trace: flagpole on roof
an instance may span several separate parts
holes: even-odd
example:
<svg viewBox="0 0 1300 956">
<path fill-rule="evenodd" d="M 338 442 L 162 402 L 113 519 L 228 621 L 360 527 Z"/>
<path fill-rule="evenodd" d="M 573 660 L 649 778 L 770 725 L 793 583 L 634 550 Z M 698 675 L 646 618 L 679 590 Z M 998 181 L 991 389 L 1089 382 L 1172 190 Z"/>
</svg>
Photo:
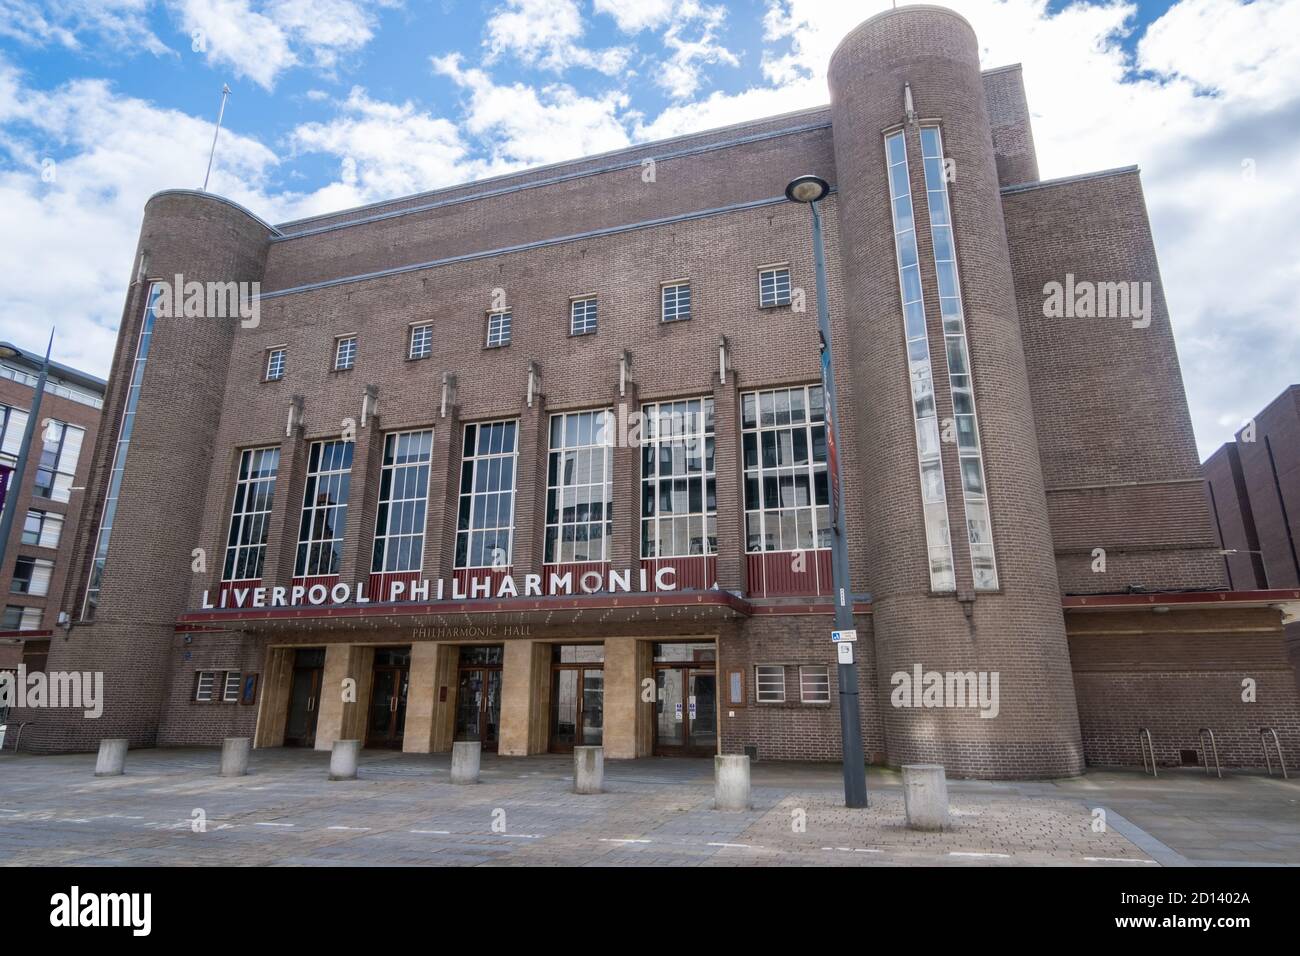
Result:
<svg viewBox="0 0 1300 956">
<path fill-rule="evenodd" d="M 226 102 L 231 92 L 228 84 L 223 84 L 221 105 L 219 111 L 216 127 L 214 131 L 214 136 L 202 190 L 206 192 L 207 190 L 209 179 L 218 139 L 223 119 Z"/>
</svg>

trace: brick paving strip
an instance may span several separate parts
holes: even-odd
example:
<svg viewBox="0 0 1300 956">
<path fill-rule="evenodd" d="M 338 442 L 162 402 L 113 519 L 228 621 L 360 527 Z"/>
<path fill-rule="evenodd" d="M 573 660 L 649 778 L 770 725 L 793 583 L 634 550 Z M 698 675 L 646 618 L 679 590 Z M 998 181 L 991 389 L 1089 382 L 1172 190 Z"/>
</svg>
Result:
<svg viewBox="0 0 1300 956">
<path fill-rule="evenodd" d="M 125 777 L 94 779 L 92 755 L 0 757 L 0 865 L 721 865 L 940 865 L 973 866 L 1041 865 L 1150 866 L 1187 863 L 1179 854 L 1112 810 L 1104 833 L 1093 831 L 1092 804 L 1045 783 L 954 785 L 952 827 L 941 833 L 919 833 L 906 829 L 901 792 L 875 783 L 868 810 L 845 809 L 835 778 L 825 767 L 763 766 L 755 772 L 754 809 L 744 813 L 713 811 L 709 761 L 610 763 L 604 795 L 582 796 L 571 793 L 566 757 L 485 758 L 482 784 L 464 788 L 447 783 L 445 755 L 420 756 L 367 751 L 357 781 L 326 782 L 327 753 L 258 750 L 247 778 L 218 778 L 215 750 L 132 750 Z M 207 832 L 195 832 L 192 823 L 201 811 Z"/>
</svg>

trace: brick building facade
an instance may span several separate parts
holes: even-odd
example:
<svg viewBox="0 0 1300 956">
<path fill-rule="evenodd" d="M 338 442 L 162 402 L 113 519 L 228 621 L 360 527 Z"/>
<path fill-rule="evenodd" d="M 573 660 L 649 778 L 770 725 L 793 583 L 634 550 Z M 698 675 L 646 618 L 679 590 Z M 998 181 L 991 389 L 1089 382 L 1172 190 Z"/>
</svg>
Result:
<svg viewBox="0 0 1300 956">
<path fill-rule="evenodd" d="M 960 777 L 1067 776 L 1091 763 L 1138 763 L 1138 728 L 1150 728 L 1161 763 L 1179 763 L 1209 721 L 1226 764 L 1258 765 L 1257 727 L 1272 725 L 1300 763 L 1297 690 L 1283 681 L 1282 610 L 1300 591 L 1228 590 L 1207 503 L 1138 174 L 1133 168 L 1040 182 L 1020 69 L 980 70 L 974 31 L 950 10 L 920 6 L 883 13 L 850 32 L 829 63 L 831 105 L 276 226 L 217 196 L 174 189 L 148 201 L 104 411 L 114 426 L 133 405 L 130 445 L 99 443 L 93 459 L 86 515 L 112 510 L 111 532 L 87 519 L 76 536 L 83 572 L 69 580 L 64 603 L 75 624 L 54 637 L 49 667 L 106 671 L 109 697 L 98 721 L 43 711 L 29 739 L 34 750 L 90 749 L 101 736 L 128 736 L 135 745 L 213 744 L 228 734 L 326 748 L 337 738 L 431 752 L 467 736 L 514 755 L 601 741 L 609 757 L 749 751 L 760 758 L 835 759 L 840 753 L 827 526 L 829 492 L 809 211 L 783 197 L 790 179 L 811 171 L 833 184 L 822 204 L 841 426 L 842 502 L 852 572 L 864 741 L 875 762 L 939 761 Z M 1046 286 L 1075 280 L 1150 284 L 1147 320 L 1044 317 Z M 167 317 L 159 304 L 178 274 L 187 282 L 260 282 L 258 320 Z M 998 680 L 995 707 L 916 694 L 911 707 L 897 693 L 916 670 Z M 1259 700 L 1242 702 L 1242 677 L 1259 679 Z"/>
</svg>

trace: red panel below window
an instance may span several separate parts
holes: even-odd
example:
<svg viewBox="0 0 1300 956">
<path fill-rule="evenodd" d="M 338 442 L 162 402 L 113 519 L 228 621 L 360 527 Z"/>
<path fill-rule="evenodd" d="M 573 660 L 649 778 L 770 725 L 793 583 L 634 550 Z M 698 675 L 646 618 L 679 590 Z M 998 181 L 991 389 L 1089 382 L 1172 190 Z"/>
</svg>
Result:
<svg viewBox="0 0 1300 956">
<path fill-rule="evenodd" d="M 571 562 L 573 563 L 551 564 L 545 565 L 543 571 L 543 589 L 546 594 L 576 594 L 604 592 L 607 588 L 610 564 L 606 562 Z M 572 575 L 569 590 L 552 587 L 552 575 L 558 575 L 562 577 L 567 574 Z M 584 588 L 582 577 L 588 573 L 599 577 L 601 583 L 593 589 Z M 595 576 L 588 581 L 589 585 L 595 582 Z"/>
<path fill-rule="evenodd" d="M 502 578 L 513 575 L 513 566 L 461 569 L 453 570 L 453 580 L 458 583 L 456 593 L 469 598 L 497 597 Z M 491 580 L 489 593 L 484 594 L 482 589 L 484 580 Z M 515 582 L 517 588 L 522 590 L 522 582 Z M 474 590 L 474 583 L 478 583 L 478 591 Z M 447 597 L 453 596 L 450 592 Z"/>
<path fill-rule="evenodd" d="M 715 555 L 642 559 L 640 568 L 646 572 L 647 580 L 647 590 L 706 590 L 715 588 L 717 579 L 717 561 Z M 656 586 L 656 579 L 659 571 L 665 568 L 673 569 L 674 573 L 665 574 L 665 583 L 672 587 L 662 589 Z"/>
<path fill-rule="evenodd" d="M 414 571 L 412 572 L 396 572 L 370 573 L 368 581 L 366 595 L 372 603 L 386 603 L 411 600 L 411 585 L 423 579 L 422 572 Z M 392 592 L 393 582 L 400 582 L 405 585 L 395 597 Z M 429 600 L 426 595 L 423 600 Z"/>
<path fill-rule="evenodd" d="M 828 548 L 798 552 L 785 551 L 775 552 L 753 553 L 747 554 L 748 574 L 748 593 L 752 597 L 827 595 L 833 593 L 831 552 Z"/>
<path fill-rule="evenodd" d="M 261 579 L 242 579 L 244 580 L 226 581 L 221 583 L 216 606 L 221 607 L 242 608 L 251 606 L 252 600 L 252 590 L 261 586 Z M 243 592 L 248 591 L 237 596 L 236 592 Z"/>
</svg>

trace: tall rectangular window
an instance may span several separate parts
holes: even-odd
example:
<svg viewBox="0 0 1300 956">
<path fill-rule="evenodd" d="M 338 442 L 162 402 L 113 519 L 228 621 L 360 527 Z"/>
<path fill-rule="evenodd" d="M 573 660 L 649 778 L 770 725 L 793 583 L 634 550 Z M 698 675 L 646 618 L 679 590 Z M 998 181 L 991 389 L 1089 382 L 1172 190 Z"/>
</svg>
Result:
<svg viewBox="0 0 1300 956">
<path fill-rule="evenodd" d="M 555 414 L 550 417 L 550 446 L 548 465 L 545 543 L 545 563 L 601 562 L 609 559 L 609 540 L 612 533 L 613 459 L 614 414 L 607 410 Z"/>
<path fill-rule="evenodd" d="M 334 370 L 345 370 L 352 369 L 355 365 L 357 349 L 357 336 L 343 336 L 336 339 Z"/>
<path fill-rule="evenodd" d="M 408 354 L 408 358 L 417 359 L 429 357 L 432 353 L 432 346 L 433 328 L 432 324 L 425 323 L 411 326 Z"/>
<path fill-rule="evenodd" d="M 241 456 L 232 508 L 223 568 L 223 581 L 261 579 L 280 456 L 280 448 L 244 449 Z"/>
<path fill-rule="evenodd" d="M 951 395 L 954 410 L 959 460 L 974 586 L 978 590 L 997 590 L 998 581 L 969 358 L 940 129 L 936 126 L 922 126 L 920 134 L 932 240 L 934 245 L 936 276 L 943 326 Z"/>
<path fill-rule="evenodd" d="M 341 566 L 342 548 L 346 524 L 354 446 L 349 440 L 314 441 L 310 451 L 303 503 L 295 568 L 295 577 L 333 575 L 338 574 Z"/>
<path fill-rule="evenodd" d="M 511 564 L 518 429 L 517 420 L 484 423 L 472 423 L 465 426 L 463 447 L 455 558 L 455 568 L 507 567 Z"/>
<path fill-rule="evenodd" d="M 575 336 L 594 333 L 597 329 L 597 299 L 593 297 L 584 297 L 571 300 L 571 334 Z"/>
<path fill-rule="evenodd" d="M 674 283 L 665 285 L 661 288 L 661 316 L 663 322 L 669 322 L 687 320 L 691 315 L 691 288 L 689 283 Z"/>
<path fill-rule="evenodd" d="M 431 470 L 432 430 L 389 433 L 385 437 L 371 569 L 373 573 L 416 571 L 422 570 L 428 494 Z"/>
<path fill-rule="evenodd" d="M 716 513 L 716 478 L 714 456 L 714 401 L 710 397 L 643 405 L 642 464 L 642 558 L 657 558 L 715 554 L 717 550 Z"/>
<path fill-rule="evenodd" d="M 783 266 L 760 269 L 759 277 L 760 307 L 772 307 L 791 304 L 791 291 L 790 274 L 788 268 Z"/>
<path fill-rule="evenodd" d="M 60 502 L 68 502 L 84 437 L 84 429 L 52 419 L 43 433 L 43 448 L 37 467 L 33 493 L 37 496 Z"/>
<path fill-rule="evenodd" d="M 489 313 L 487 319 L 487 336 L 486 343 L 487 347 L 500 347 L 510 344 L 512 332 L 512 314 L 509 310 Z"/>
<path fill-rule="evenodd" d="M 29 510 L 26 516 L 21 539 L 22 544 L 54 549 L 59 546 L 64 519 L 62 515 L 36 510 Z"/>
<path fill-rule="evenodd" d="M 140 328 L 123 411 L 113 455 L 104 504 L 96 534 L 95 552 L 82 610 L 83 619 L 92 620 L 96 613 L 117 503 L 131 439 L 144 371 L 147 362 L 156 315 L 157 305 L 163 286 L 155 282 L 149 289 L 146 307 Z"/>
<path fill-rule="evenodd" d="M 218 671 L 198 671 L 196 675 L 196 681 L 195 700 L 199 702 L 209 702 L 213 700 L 213 690 Z"/>
<path fill-rule="evenodd" d="M 901 130 L 885 138 L 894 233 L 918 457 L 931 590 L 952 591 L 956 586 L 940 448 L 940 441 L 912 203 L 905 138 Z"/>
<path fill-rule="evenodd" d="M 53 561 L 25 556 L 20 556 L 16 559 L 15 567 L 11 581 L 11 593 L 40 597 L 47 596 L 53 569 Z"/>
<path fill-rule="evenodd" d="M 746 393 L 742 397 L 742 438 L 747 552 L 800 551 L 831 547 L 826 427 L 822 385 L 813 385 Z"/>
<path fill-rule="evenodd" d="M 274 381 L 282 379 L 285 373 L 286 353 L 286 348 L 275 348 L 268 350 L 265 377 L 267 381 Z"/>
<path fill-rule="evenodd" d="M 235 703 L 239 701 L 242 680 L 242 676 L 241 672 L 233 671 L 227 671 L 224 676 L 224 685 L 222 699 L 224 703 Z"/>
<path fill-rule="evenodd" d="M 0 462 L 12 467 L 16 463 L 29 415 L 27 411 L 7 406 L 0 405 Z"/>
</svg>

